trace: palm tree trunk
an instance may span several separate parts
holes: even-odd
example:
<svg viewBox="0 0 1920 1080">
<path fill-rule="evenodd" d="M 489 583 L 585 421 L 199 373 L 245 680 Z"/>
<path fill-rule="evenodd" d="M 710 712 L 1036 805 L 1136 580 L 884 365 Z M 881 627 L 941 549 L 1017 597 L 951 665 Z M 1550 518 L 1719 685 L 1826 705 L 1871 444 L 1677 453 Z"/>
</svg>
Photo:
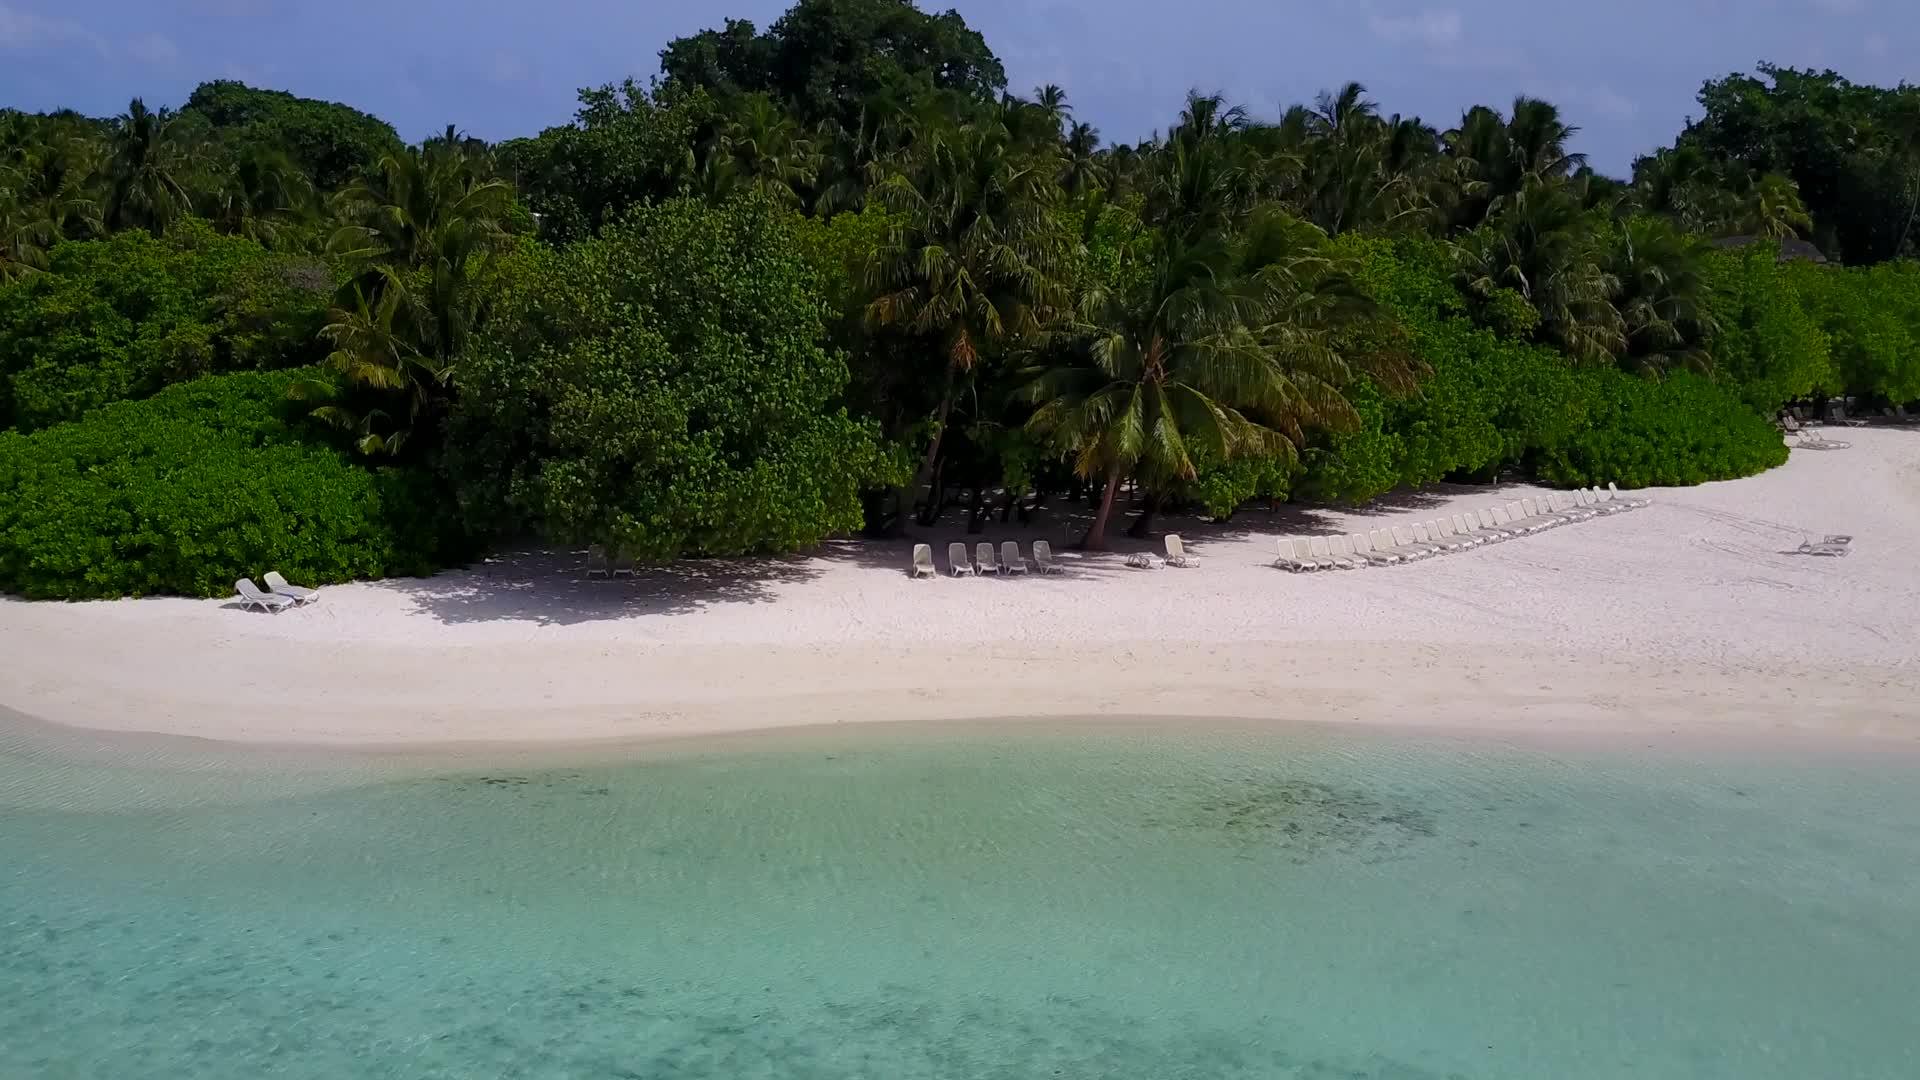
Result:
<svg viewBox="0 0 1920 1080">
<path fill-rule="evenodd" d="M 1137 539 L 1143 539 L 1149 536 L 1153 519 L 1161 506 L 1162 498 L 1157 494 L 1150 494 L 1145 504 L 1127 531 L 1128 536 Z"/>
<path fill-rule="evenodd" d="M 1120 484 L 1121 465 L 1116 462 L 1108 471 L 1099 509 L 1080 545 L 1084 550 L 1106 551 L 1106 530 Z"/>
<path fill-rule="evenodd" d="M 914 506 L 922 487 L 929 483 L 942 445 L 946 424 L 953 402 L 953 372 L 949 366 L 941 401 L 937 411 L 935 431 L 911 484 L 902 494 L 902 525 L 908 510 Z M 930 504 L 922 512 L 922 524 L 931 524 L 925 518 L 937 515 Z"/>
</svg>

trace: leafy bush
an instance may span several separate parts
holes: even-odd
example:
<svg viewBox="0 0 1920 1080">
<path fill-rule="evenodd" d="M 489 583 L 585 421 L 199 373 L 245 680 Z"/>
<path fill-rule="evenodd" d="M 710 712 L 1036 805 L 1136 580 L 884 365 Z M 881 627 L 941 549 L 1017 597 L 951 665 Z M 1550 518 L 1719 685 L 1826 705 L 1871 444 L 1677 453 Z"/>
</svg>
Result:
<svg viewBox="0 0 1920 1080">
<path fill-rule="evenodd" d="M 1803 304 L 1803 297 L 1792 276 L 1798 269 L 1780 265 L 1777 245 L 1762 244 L 1708 256 L 1705 276 L 1709 284 L 1705 305 L 1718 330 L 1708 345 L 1716 378 L 1731 386 L 1758 414 L 1773 415 L 1787 401 L 1805 398 L 1819 389 L 1838 389 L 1829 360 L 1829 342 L 1819 323 Z M 1821 274 L 1838 272 L 1807 266 Z"/>
<path fill-rule="evenodd" d="M 150 399 L 102 406 L 84 419 L 28 434 L 0 432 L 0 589 L 38 599 L 80 599 L 161 593 L 226 596 L 237 578 L 276 569 L 296 581 L 313 584 L 432 571 L 459 545 L 442 537 L 447 515 L 428 475 L 395 469 L 371 470 L 301 425 L 284 420 L 286 386 L 298 372 L 217 375 L 168 388 Z"/>
<path fill-rule="evenodd" d="M 1818 324 L 1829 343 L 1833 376 L 1829 388 L 1902 403 L 1920 398 L 1920 264 L 1904 261 L 1847 269 L 1802 263 L 1781 270 L 1799 303 Z"/>
<path fill-rule="evenodd" d="M 1612 371 L 1580 372 L 1576 385 L 1588 419 L 1566 439 L 1539 454 L 1537 472 L 1548 483 L 1571 486 L 1617 482 L 1625 487 L 1680 486 L 1750 475 L 1784 463 L 1789 453 L 1778 432 L 1725 388 L 1685 372 L 1657 382 Z"/>
<path fill-rule="evenodd" d="M 896 480 L 897 464 L 880 449 L 873 426 L 854 421 L 836 404 L 849 376 L 843 359 L 823 347 L 825 304 L 807 260 L 798 249 L 791 217 L 764 200 L 750 199 L 715 208 L 687 199 L 638 210 L 597 237 L 552 254 L 493 341 L 464 357 L 454 375 L 459 396 L 445 453 L 472 520 L 492 527 L 532 525 L 564 541 L 607 541 L 646 558 L 796 550 L 862 526 L 860 489 Z"/>
<path fill-rule="evenodd" d="M 186 223 L 159 240 L 141 231 L 124 232 L 105 240 L 65 243 L 55 246 L 48 271 L 0 288 L 0 427 L 31 429 L 78 418 L 91 408 L 114 401 L 144 397 L 171 383 L 221 371 L 284 367 L 313 362 L 322 352 L 317 340 L 333 282 L 326 266 L 304 257 L 272 255 L 249 239 L 216 235 L 203 223 Z"/>
<path fill-rule="evenodd" d="M 1552 483 L 1688 484 L 1747 475 L 1783 462 L 1787 453 L 1776 432 L 1730 388 L 1685 373 L 1657 382 L 1608 369 L 1580 370 L 1554 349 L 1513 339 L 1473 324 L 1448 275 L 1445 253 L 1435 241 L 1342 238 L 1361 258 L 1360 280 L 1405 335 L 1408 347 L 1429 371 L 1413 394 L 1391 399 L 1364 381 L 1347 392 L 1363 420 L 1358 430 L 1328 436 L 1305 454 L 1301 493 L 1316 500 L 1362 502 L 1397 488 L 1419 486 L 1452 476 L 1492 479 L 1503 467 L 1530 471 Z M 1806 375 L 1790 366 L 1807 361 L 1805 350 L 1825 341 L 1810 321 L 1793 325 L 1777 312 L 1747 323 L 1762 328 L 1751 340 L 1767 344 L 1746 349 L 1747 373 L 1783 387 Z M 1758 296 L 1765 287 L 1786 287 L 1769 256 L 1765 264 L 1723 263 L 1723 301 L 1741 289 Z M 1812 337 L 1790 340 L 1797 326 Z"/>
</svg>

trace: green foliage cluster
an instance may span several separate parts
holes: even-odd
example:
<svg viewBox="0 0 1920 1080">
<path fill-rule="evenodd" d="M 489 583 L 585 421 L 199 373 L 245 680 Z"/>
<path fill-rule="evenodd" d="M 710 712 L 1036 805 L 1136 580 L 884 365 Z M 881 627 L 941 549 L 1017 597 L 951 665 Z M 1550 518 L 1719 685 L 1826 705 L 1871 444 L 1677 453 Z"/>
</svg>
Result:
<svg viewBox="0 0 1920 1080">
<path fill-rule="evenodd" d="M 1726 389 L 1692 373 L 1679 373 L 1657 382 L 1611 372 L 1581 372 L 1575 381 L 1585 421 L 1564 440 L 1541 450 L 1536 467 L 1541 478 L 1555 485 L 1572 486 L 1616 482 L 1626 487 L 1683 486 L 1749 475 L 1783 464 L 1790 453 L 1777 432 Z"/>
<path fill-rule="evenodd" d="M 1522 469 L 1554 483 L 1688 484 L 1747 475 L 1781 463 L 1787 453 L 1776 431 L 1728 387 L 1684 371 L 1653 379 L 1610 368 L 1575 368 L 1556 350 L 1497 334 L 1464 318 L 1465 304 L 1447 278 L 1443 250 L 1430 241 L 1343 238 L 1343 245 L 1361 255 L 1359 279 L 1367 285 L 1428 371 L 1413 394 L 1386 395 L 1369 383 L 1348 390 L 1362 421 L 1356 430 L 1332 434 L 1306 456 L 1300 490 L 1313 498 L 1359 503 L 1399 487 L 1418 486 L 1451 477 L 1490 480 L 1503 468 Z"/>
<path fill-rule="evenodd" d="M 382 156 L 400 150 L 403 144 L 395 130 L 382 120 L 343 104 L 298 97 L 287 92 L 255 88 L 234 80 L 214 80 L 195 87 L 182 111 L 183 118 L 202 119 L 231 147 L 266 145 L 289 155 L 317 188 L 332 191 L 344 186 L 360 172 L 374 165 Z"/>
<path fill-rule="evenodd" d="M 212 376 L 171 387 L 145 400 L 104 405 L 81 420 L 30 433 L 0 432 L 0 590 L 39 599 L 81 599 L 164 593 L 204 596 L 230 595 L 233 581 L 277 569 L 292 580 L 317 584 L 397 574 L 427 573 L 459 553 L 430 478 L 416 470 L 372 469 L 287 415 L 286 389 L 298 371 Z"/>
<path fill-rule="evenodd" d="M 824 303 L 789 216 L 763 199 L 746 199 L 716 209 L 690 199 L 637 210 L 599 236 L 551 255 L 521 300 L 517 326 L 504 319 L 493 343 L 466 356 L 456 376 L 459 395 L 447 454 L 465 506 L 485 525 L 533 526 L 563 540 L 605 542 L 649 559 L 791 550 L 861 526 L 860 489 L 894 479 L 895 468 L 870 425 L 851 419 L 837 401 L 848 379 L 844 359 L 825 348 Z"/>
<path fill-rule="evenodd" d="M 1735 390 L 1758 413 L 1771 416 L 1787 402 L 1806 398 L 1819 390 L 1839 390 L 1830 361 L 1829 339 L 1804 305 L 1799 280 L 1832 277 L 1840 272 L 1807 264 L 1793 268 L 1779 262 L 1777 245 L 1758 244 L 1748 248 L 1714 254 L 1706 261 L 1707 305 L 1719 329 L 1709 347 L 1715 374 Z"/>
<path fill-rule="evenodd" d="M 1197 507 L 1222 518 L 1255 498 L 1368 499 L 1398 487 L 1520 473 L 1557 481 L 1692 482 L 1764 469 L 1782 454 L 1766 418 L 1787 403 L 1845 393 L 1892 405 L 1920 398 L 1920 265 L 1892 260 L 1919 252 L 1920 89 L 1856 86 L 1833 74 L 1771 68 L 1706 84 L 1701 119 L 1619 181 L 1589 169 L 1559 108 L 1526 95 L 1437 123 L 1385 111 L 1353 82 L 1264 119 L 1217 96 L 1192 95 L 1162 133 L 1135 145 L 1104 145 L 1057 85 L 1009 94 L 1003 65 L 963 18 L 903 0 L 800 0 L 765 30 L 739 19 L 666 45 L 658 78 L 583 90 L 574 122 L 495 146 L 450 128 L 412 147 L 364 112 L 226 81 L 202 84 L 178 113 L 135 100 L 116 118 L 0 113 L 0 421 L 11 455 L 56 454 L 110 419 L 154 428 L 140 466 L 87 466 L 86 479 L 157 487 L 112 497 L 145 507 L 234 455 L 231 417 L 160 413 L 181 387 L 262 386 L 219 373 L 302 368 L 281 384 L 311 419 L 344 431 L 368 461 L 317 488 L 376 492 L 379 512 L 329 510 L 329 521 L 378 520 L 394 542 L 349 543 L 351 572 L 378 572 L 436 547 L 438 500 L 424 495 L 417 537 L 387 493 L 437 476 L 459 495 L 462 527 L 542 530 L 558 540 L 610 542 L 649 558 L 798 549 L 837 531 L 933 521 L 956 502 L 1005 516 L 1059 493 L 1098 502 L 1086 544 L 1099 547 L 1122 487 L 1145 490 L 1149 508 Z M 290 456 L 279 469 L 322 468 L 318 425 L 245 449 Z M 183 572 L 161 566 L 133 588 L 177 587 Z M 286 565 L 324 580 L 326 558 Z M 1801 263 L 1816 247 L 1849 268 Z"/>
<path fill-rule="evenodd" d="M 1871 266 L 1841 269 L 1800 264 L 1786 268 L 1786 279 L 1799 302 L 1797 306 L 1825 333 L 1832 371 L 1822 371 L 1818 385 L 1838 387 L 1897 404 L 1920 399 L 1920 264 L 1904 260 Z"/>
<path fill-rule="evenodd" d="M 797 4 L 762 34 L 747 20 L 727 19 L 722 30 L 709 30 L 671 42 L 661 54 L 661 69 L 669 84 L 724 93 L 766 93 L 793 109 L 808 127 L 830 120 L 848 128 L 859 128 L 864 113 L 881 107 L 909 111 L 916 101 L 938 90 L 976 101 L 992 101 L 1006 86 L 1005 71 L 982 37 L 953 10 L 933 15 L 900 0 L 812 0 Z"/>
<path fill-rule="evenodd" d="M 139 231 L 122 232 L 107 239 L 63 243 L 54 249 L 48 270 L 0 287 L 0 427 L 29 429 L 78 418 L 90 408 L 115 401 L 144 397 L 169 384 L 216 372 L 285 367 L 314 362 L 322 352 L 317 342 L 333 283 L 326 264 L 305 256 L 274 255 L 249 239 L 218 235 L 202 223 L 190 223 L 158 239 Z"/>
</svg>

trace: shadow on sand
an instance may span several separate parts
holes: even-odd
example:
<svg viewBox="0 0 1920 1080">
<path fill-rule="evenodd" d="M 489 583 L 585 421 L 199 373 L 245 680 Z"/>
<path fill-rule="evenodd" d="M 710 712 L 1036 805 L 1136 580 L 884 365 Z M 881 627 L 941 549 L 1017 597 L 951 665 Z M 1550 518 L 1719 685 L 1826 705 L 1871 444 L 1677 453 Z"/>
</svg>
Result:
<svg viewBox="0 0 1920 1080">
<path fill-rule="evenodd" d="M 683 560 L 660 566 L 642 566 L 629 578 L 586 577 L 586 551 L 521 546 L 497 552 L 474 566 L 422 579 L 394 579 L 381 585 L 404 595 L 417 609 L 447 623 L 512 620 L 553 626 L 644 615 L 691 613 L 716 604 L 767 602 L 775 598 L 778 585 L 808 580 L 821 570 L 805 557 Z"/>
<path fill-rule="evenodd" d="M 949 577 L 948 543 L 964 543 L 971 558 L 978 544 L 1015 542 L 1031 561 L 1033 540 L 1048 540 L 1065 579 L 1156 572 L 1127 566 L 1129 555 L 1164 555 L 1166 533 L 1178 533 L 1191 554 L 1204 560 L 1214 542 L 1265 536 L 1331 535 L 1341 532 L 1346 517 L 1412 515 L 1447 504 L 1448 499 L 1465 494 L 1483 497 L 1489 505 L 1504 501 L 1505 485 L 1477 486 L 1441 484 L 1418 492 L 1390 493 L 1363 507 L 1320 507 L 1291 504 L 1245 509 L 1226 523 L 1172 514 L 1154 518 L 1150 537 L 1134 538 L 1125 532 L 1139 511 L 1137 503 L 1117 506 L 1108 533 L 1108 551 L 1077 550 L 1094 514 L 1093 506 L 1061 501 L 1035 511 L 1028 521 L 987 519 L 978 533 L 968 533 L 965 509 L 954 508 L 930 526 L 910 528 L 904 538 L 831 540 L 810 554 L 777 558 L 690 559 L 638 568 L 632 576 L 588 578 L 586 552 L 522 544 L 506 547 L 473 566 L 422 579 L 392 579 L 375 586 L 402 594 L 416 609 L 446 623 L 520 621 L 543 625 L 567 625 L 637 616 L 687 614 L 718 605 L 762 603 L 777 599 L 783 587 L 804 583 L 844 565 L 907 578 L 914 544 L 930 544 L 940 577 Z"/>
</svg>

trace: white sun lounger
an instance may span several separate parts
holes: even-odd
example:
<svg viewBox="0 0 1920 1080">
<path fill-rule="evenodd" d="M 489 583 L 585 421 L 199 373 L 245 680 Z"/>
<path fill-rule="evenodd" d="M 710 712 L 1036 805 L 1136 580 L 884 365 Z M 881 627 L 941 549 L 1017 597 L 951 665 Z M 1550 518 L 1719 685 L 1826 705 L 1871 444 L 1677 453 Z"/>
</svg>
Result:
<svg viewBox="0 0 1920 1080">
<path fill-rule="evenodd" d="M 1579 506 L 1594 516 L 1610 516 L 1631 509 L 1626 503 L 1613 501 L 1608 493 L 1603 489 L 1596 487 L 1578 489 L 1574 494 Z"/>
<path fill-rule="evenodd" d="M 1301 564 L 1294 554 L 1291 537 L 1278 537 L 1276 541 L 1276 556 L 1273 563 L 1275 567 L 1297 573 L 1305 571 L 1311 568 Z"/>
<path fill-rule="evenodd" d="M 268 590 L 275 595 L 283 597 L 299 605 L 317 601 L 320 597 L 318 590 L 291 585 L 278 571 L 270 571 L 262 578 Z"/>
<path fill-rule="evenodd" d="M 1804 540 L 1797 551 L 1801 554 L 1836 557 L 1843 557 L 1850 552 L 1850 538 L 1830 537 L 1823 541 Z"/>
<path fill-rule="evenodd" d="M 1168 534 L 1164 539 L 1167 563 L 1172 566 L 1182 568 L 1193 568 L 1199 565 L 1198 558 L 1190 555 L 1186 552 L 1182 538 L 1176 534 Z"/>
<path fill-rule="evenodd" d="M 953 577 L 977 574 L 976 568 L 969 562 L 966 546 L 963 542 L 950 542 L 948 548 L 948 554 L 950 573 Z"/>
<path fill-rule="evenodd" d="M 934 563 L 931 545 L 922 543 L 913 546 L 911 561 L 911 576 L 916 579 L 923 576 L 937 576 L 937 570 Z"/>
<path fill-rule="evenodd" d="M 1001 544 L 1001 563 L 1007 572 L 1013 574 L 1023 574 L 1028 572 L 1028 566 L 1021 554 L 1017 542 L 1007 541 Z"/>
<path fill-rule="evenodd" d="M 1428 533 L 1433 540 L 1452 552 L 1464 551 L 1471 547 L 1472 543 L 1464 537 L 1457 535 L 1450 520 L 1443 517 L 1428 523 Z"/>
<path fill-rule="evenodd" d="M 290 599 L 261 591 L 250 579 L 243 578 L 236 581 L 235 587 L 244 607 L 275 613 L 293 606 L 294 602 Z"/>
<path fill-rule="evenodd" d="M 1615 483 L 1609 482 L 1607 489 L 1613 498 L 1622 502 L 1631 508 L 1640 508 L 1652 505 L 1650 499 L 1626 496 L 1620 491 Z"/>
<path fill-rule="evenodd" d="M 1064 573 L 1064 567 L 1055 562 L 1050 542 L 1044 540 L 1035 540 L 1032 546 L 1034 562 L 1039 571 L 1044 574 Z"/>
<path fill-rule="evenodd" d="M 1304 569 L 1314 571 L 1332 569 L 1334 565 L 1328 560 L 1319 558 L 1314 555 L 1310 539 L 1298 536 L 1290 542 L 1295 561 Z"/>
<path fill-rule="evenodd" d="M 1393 565 L 1404 561 L 1398 554 L 1376 550 L 1370 537 L 1365 533 L 1354 533 L 1349 538 L 1350 547 L 1356 557 L 1373 565 Z"/>
<path fill-rule="evenodd" d="M 1547 507 L 1544 500 L 1529 497 L 1521 500 L 1522 508 L 1530 520 L 1536 521 L 1545 527 L 1552 528 L 1571 523 L 1572 519 L 1552 511 Z"/>
<path fill-rule="evenodd" d="M 993 545 L 989 542 L 978 542 L 975 547 L 975 563 L 977 571 L 980 575 L 995 574 L 999 573 L 1000 569 L 996 562 Z"/>
<path fill-rule="evenodd" d="M 1509 525 L 1525 535 L 1533 535 L 1544 531 L 1550 527 L 1546 522 L 1532 518 L 1518 500 L 1506 504 L 1505 511 Z"/>
<path fill-rule="evenodd" d="M 1330 554 L 1342 568 L 1357 569 L 1369 565 L 1371 561 L 1361 556 L 1353 546 L 1349 537 L 1341 534 L 1337 534 L 1327 539 Z"/>
<path fill-rule="evenodd" d="M 1494 507 L 1480 511 L 1480 516 L 1484 526 L 1502 540 L 1509 540 L 1518 538 L 1524 534 L 1513 526 L 1502 508 Z"/>
<path fill-rule="evenodd" d="M 611 578 L 610 564 L 605 547 L 596 544 L 588 547 L 586 577 L 590 579 L 597 575 L 606 578 Z"/>
<path fill-rule="evenodd" d="M 1309 551 L 1316 560 L 1335 569 L 1357 569 L 1362 564 L 1350 557 L 1340 557 L 1333 552 L 1329 538 L 1323 537 L 1311 537 L 1309 541 Z"/>
<path fill-rule="evenodd" d="M 1479 532 L 1477 522 L 1470 513 L 1454 514 L 1452 520 L 1455 533 L 1463 538 L 1473 546 L 1481 546 L 1492 541 L 1491 537 Z"/>
<path fill-rule="evenodd" d="M 1440 549 L 1428 544 L 1422 544 L 1416 541 L 1410 529 L 1406 526 L 1395 525 L 1389 529 L 1389 535 L 1393 538 L 1395 551 L 1423 558 L 1440 554 Z"/>
</svg>

